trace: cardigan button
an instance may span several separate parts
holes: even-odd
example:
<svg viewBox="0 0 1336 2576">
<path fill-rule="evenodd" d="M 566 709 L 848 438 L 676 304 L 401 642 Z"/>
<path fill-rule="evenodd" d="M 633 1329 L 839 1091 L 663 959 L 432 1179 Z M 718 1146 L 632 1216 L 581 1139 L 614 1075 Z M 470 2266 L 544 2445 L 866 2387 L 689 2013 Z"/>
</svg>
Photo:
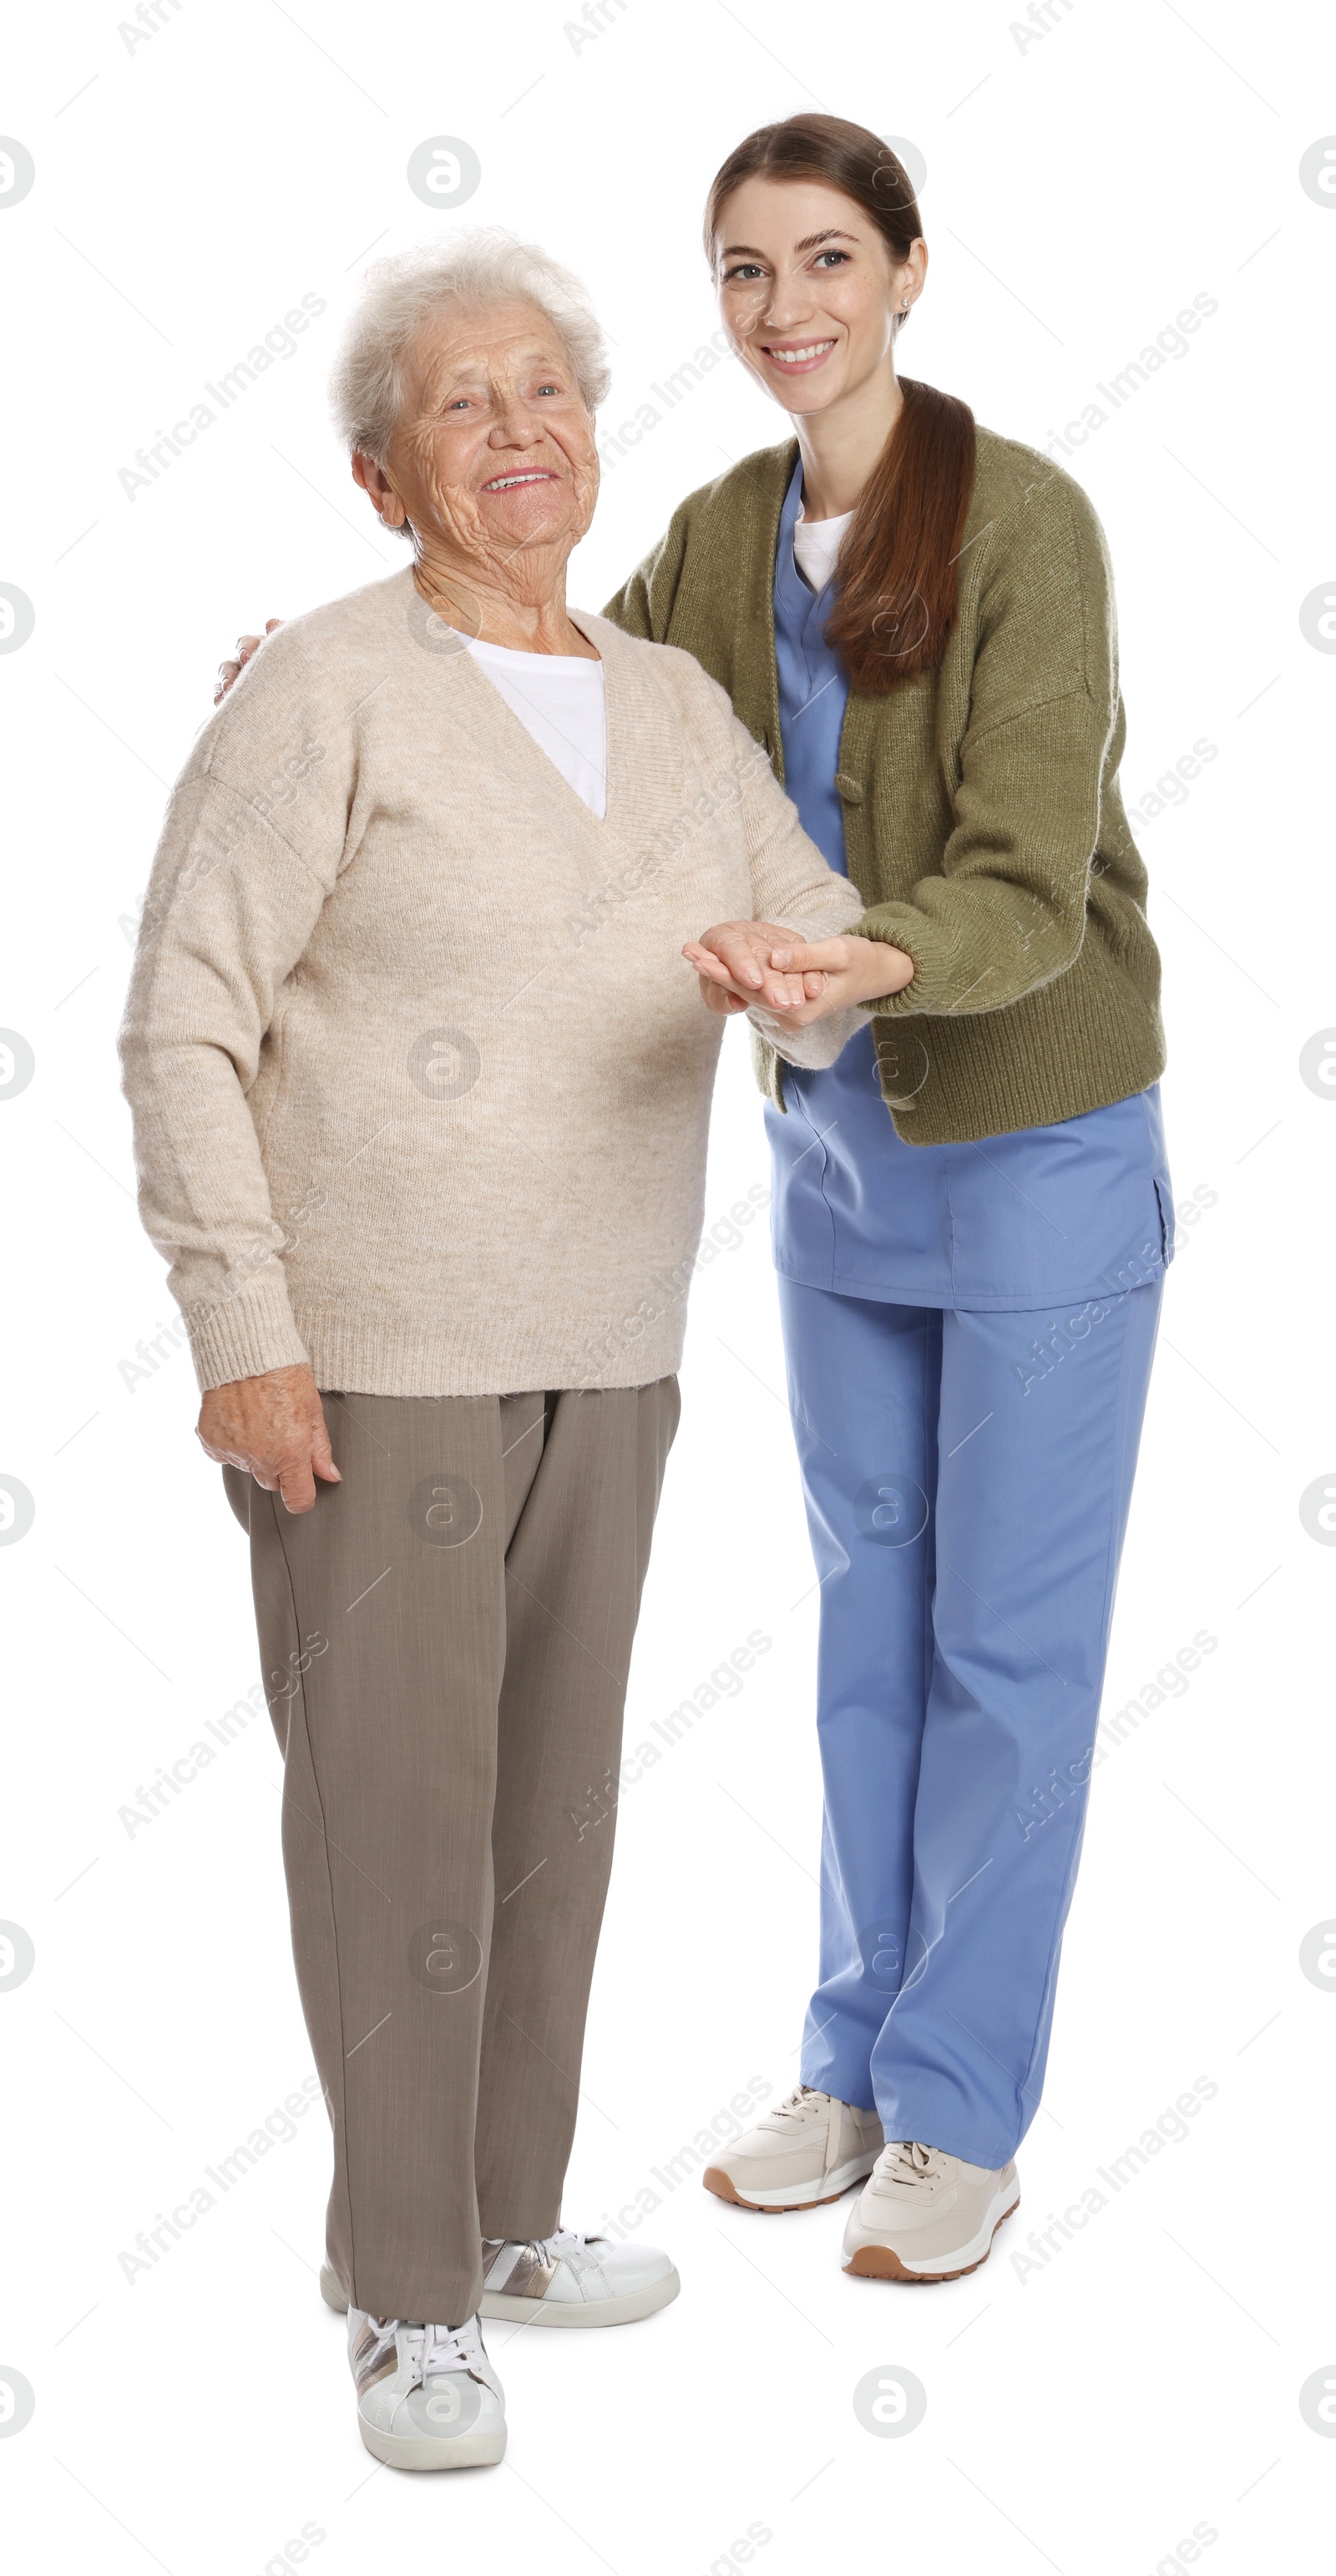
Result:
<svg viewBox="0 0 1336 2576">
<path fill-rule="evenodd" d="M 834 782 L 838 794 L 842 802 L 856 806 L 864 802 L 864 790 L 861 783 L 842 771 L 837 771 Z"/>
</svg>

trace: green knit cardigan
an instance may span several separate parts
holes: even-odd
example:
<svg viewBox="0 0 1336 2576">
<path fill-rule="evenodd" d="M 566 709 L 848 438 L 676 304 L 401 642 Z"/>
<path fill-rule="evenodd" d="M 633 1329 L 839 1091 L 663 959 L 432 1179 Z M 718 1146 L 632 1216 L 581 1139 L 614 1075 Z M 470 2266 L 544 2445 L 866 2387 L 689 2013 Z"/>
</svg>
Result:
<svg viewBox="0 0 1336 2576">
<path fill-rule="evenodd" d="M 848 872 L 867 909 L 856 929 L 905 949 L 915 962 L 912 983 L 871 1007 L 883 1095 L 903 1139 L 924 1144 L 976 1139 L 1068 1118 L 1147 1088 L 1164 1068 L 1158 954 L 1145 917 L 1146 871 L 1128 830 L 1117 775 L 1124 739 L 1111 570 L 1099 520 L 1080 486 L 1032 449 L 980 428 L 975 479 L 959 567 L 958 608 L 941 666 L 878 696 L 850 690 L 835 782 L 843 806 Z M 602 613 L 632 634 L 687 649 L 721 685 L 784 779 L 772 601 L 779 523 L 798 448 L 791 442 L 754 454 L 682 503 L 663 538 Z M 782 1064 L 757 1040 L 758 1077 L 770 1098 L 783 1108 Z"/>
</svg>

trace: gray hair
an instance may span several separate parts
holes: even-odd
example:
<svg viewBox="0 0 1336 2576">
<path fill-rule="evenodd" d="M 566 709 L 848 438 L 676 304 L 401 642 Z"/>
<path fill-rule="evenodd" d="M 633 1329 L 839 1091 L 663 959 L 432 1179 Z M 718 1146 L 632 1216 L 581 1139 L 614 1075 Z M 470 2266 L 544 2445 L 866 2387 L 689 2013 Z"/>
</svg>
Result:
<svg viewBox="0 0 1336 2576">
<path fill-rule="evenodd" d="M 546 318 L 568 354 L 582 401 L 591 414 L 606 397 L 611 381 L 603 336 L 583 286 L 575 276 L 541 250 L 501 230 L 478 228 L 374 264 L 366 273 L 362 297 L 347 326 L 330 385 L 337 429 L 350 451 L 362 451 L 383 467 L 402 407 L 406 364 L 412 341 L 425 320 L 447 305 L 474 312 L 504 303 L 526 301 Z"/>
</svg>

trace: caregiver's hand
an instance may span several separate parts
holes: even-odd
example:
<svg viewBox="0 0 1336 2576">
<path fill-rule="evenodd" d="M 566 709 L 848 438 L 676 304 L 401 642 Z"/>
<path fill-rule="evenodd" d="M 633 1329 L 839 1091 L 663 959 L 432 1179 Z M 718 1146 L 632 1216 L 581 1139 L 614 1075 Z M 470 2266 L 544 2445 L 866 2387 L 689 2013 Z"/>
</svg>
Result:
<svg viewBox="0 0 1336 2576">
<path fill-rule="evenodd" d="M 209 1458 L 250 1473 L 264 1490 L 277 1491 L 290 1514 L 312 1510 L 316 1499 L 315 1480 L 342 1481 L 333 1458 L 319 1393 L 309 1368 L 303 1365 L 281 1368 L 220 1386 L 204 1394 L 196 1432 Z"/>
<path fill-rule="evenodd" d="M 217 706 L 231 688 L 247 663 L 259 649 L 264 639 L 257 635 L 242 635 L 237 641 L 237 658 L 220 663 L 213 703 Z M 275 631 L 284 621 L 274 618 L 266 621 L 265 636 Z"/>
<path fill-rule="evenodd" d="M 799 935 L 789 928 L 760 921 L 733 921 L 708 929 L 699 941 L 686 941 L 681 953 L 696 969 L 702 981 L 702 992 L 712 1008 L 732 1010 L 758 1004 L 774 1010 L 790 1010 L 821 994 L 825 975 L 815 969 L 807 975 L 775 971 L 781 954 L 786 967 L 792 950 L 801 945 Z M 712 985 L 721 998 L 714 1001 L 709 990 Z"/>
<path fill-rule="evenodd" d="M 810 983 L 816 972 L 824 976 L 824 990 L 789 1009 L 784 1015 L 793 1027 L 805 1027 L 835 1011 L 896 994 L 909 985 L 915 972 L 913 958 L 890 944 L 844 933 L 819 942 L 792 941 L 775 949 L 774 966 Z"/>
</svg>

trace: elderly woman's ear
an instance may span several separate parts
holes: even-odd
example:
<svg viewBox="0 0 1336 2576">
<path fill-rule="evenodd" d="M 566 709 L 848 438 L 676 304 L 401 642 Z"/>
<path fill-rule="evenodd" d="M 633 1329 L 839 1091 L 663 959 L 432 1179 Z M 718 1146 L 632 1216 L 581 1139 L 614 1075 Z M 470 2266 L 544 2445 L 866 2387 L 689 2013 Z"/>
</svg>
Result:
<svg viewBox="0 0 1336 2576">
<path fill-rule="evenodd" d="M 371 457 L 359 451 L 354 451 L 351 461 L 352 477 L 367 494 L 386 526 L 396 530 L 404 525 L 406 515 L 403 502 L 387 478 L 382 467 Z"/>
</svg>

